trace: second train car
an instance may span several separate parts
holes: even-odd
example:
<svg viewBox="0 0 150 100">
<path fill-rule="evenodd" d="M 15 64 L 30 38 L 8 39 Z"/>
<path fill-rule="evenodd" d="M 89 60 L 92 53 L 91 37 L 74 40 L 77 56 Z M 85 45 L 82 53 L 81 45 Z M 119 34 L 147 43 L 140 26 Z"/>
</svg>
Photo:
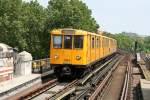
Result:
<svg viewBox="0 0 150 100">
<path fill-rule="evenodd" d="M 101 34 L 97 34 L 81 30 L 73 29 L 69 29 L 65 28 L 67 29 L 56 29 L 52 31 L 51 32 L 50 52 L 50 65 L 54 67 L 54 71 L 58 78 L 61 78 L 65 76 L 76 77 L 81 75 L 86 69 L 90 68 L 90 66 L 104 58 L 116 52 L 117 46 L 117 42 L 115 39 L 100 35 Z"/>
</svg>

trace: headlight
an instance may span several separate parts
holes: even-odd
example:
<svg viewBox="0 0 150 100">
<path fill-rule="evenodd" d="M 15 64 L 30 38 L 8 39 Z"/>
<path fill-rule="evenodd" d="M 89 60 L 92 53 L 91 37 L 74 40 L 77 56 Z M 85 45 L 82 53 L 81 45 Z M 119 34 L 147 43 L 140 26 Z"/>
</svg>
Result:
<svg viewBox="0 0 150 100">
<path fill-rule="evenodd" d="M 58 59 L 58 55 L 55 55 L 54 58 L 57 59 Z"/>
<path fill-rule="evenodd" d="M 77 57 L 76 55 L 76 60 L 80 60 L 81 58 L 82 57 L 78 55 Z"/>
</svg>

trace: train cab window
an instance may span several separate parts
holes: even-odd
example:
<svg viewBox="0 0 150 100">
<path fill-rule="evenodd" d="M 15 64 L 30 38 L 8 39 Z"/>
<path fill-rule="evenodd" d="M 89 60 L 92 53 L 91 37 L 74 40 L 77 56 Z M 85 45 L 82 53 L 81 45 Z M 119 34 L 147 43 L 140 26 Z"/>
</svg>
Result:
<svg viewBox="0 0 150 100">
<path fill-rule="evenodd" d="M 62 48 L 62 36 L 53 36 L 53 48 Z"/>
<path fill-rule="evenodd" d="M 72 36 L 70 35 L 65 35 L 64 38 L 64 49 L 72 49 Z"/>
<path fill-rule="evenodd" d="M 80 48 L 83 48 L 83 36 L 74 36 L 74 48 L 78 48 L 76 49 Z"/>
</svg>

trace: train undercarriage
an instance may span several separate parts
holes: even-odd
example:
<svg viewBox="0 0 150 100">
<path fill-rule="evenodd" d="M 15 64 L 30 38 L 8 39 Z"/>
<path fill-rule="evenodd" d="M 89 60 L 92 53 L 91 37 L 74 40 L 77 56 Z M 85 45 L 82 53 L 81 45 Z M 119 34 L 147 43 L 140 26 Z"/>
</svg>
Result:
<svg viewBox="0 0 150 100">
<path fill-rule="evenodd" d="M 76 68 L 76 66 L 74 65 L 55 65 L 54 70 L 54 72 L 56 76 L 59 80 L 66 80 L 71 79 L 80 78 L 87 72 L 87 68 Z"/>
<path fill-rule="evenodd" d="M 54 72 L 56 76 L 59 80 L 66 80 L 78 78 L 82 78 L 86 73 L 91 72 L 94 68 L 95 70 L 95 65 L 99 65 L 105 62 L 110 59 L 114 56 L 115 56 L 116 53 L 113 54 L 108 56 L 102 59 L 96 61 L 91 64 L 87 65 L 81 65 L 83 66 L 79 65 L 64 64 L 62 65 L 52 65 L 54 69 Z"/>
</svg>

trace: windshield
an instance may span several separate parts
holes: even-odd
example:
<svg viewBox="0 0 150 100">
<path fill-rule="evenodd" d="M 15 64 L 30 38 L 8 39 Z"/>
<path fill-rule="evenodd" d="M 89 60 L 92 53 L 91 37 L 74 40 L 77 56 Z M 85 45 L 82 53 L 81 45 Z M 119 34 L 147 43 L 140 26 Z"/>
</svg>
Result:
<svg viewBox="0 0 150 100">
<path fill-rule="evenodd" d="M 76 36 L 70 35 L 66 35 L 62 36 L 60 35 L 56 35 L 54 36 L 53 37 L 53 48 L 61 48 L 68 49 L 72 49 L 72 47 L 76 49 L 80 49 L 83 48 L 83 41 L 84 37 L 80 35 L 74 35 Z M 63 48 L 62 46 L 63 43 Z M 62 42 L 63 41 L 65 42 Z"/>
<path fill-rule="evenodd" d="M 53 48 L 62 48 L 62 36 L 53 36 Z"/>
<path fill-rule="evenodd" d="M 71 49 L 72 47 L 72 35 L 65 35 L 64 38 L 64 49 Z"/>
</svg>

